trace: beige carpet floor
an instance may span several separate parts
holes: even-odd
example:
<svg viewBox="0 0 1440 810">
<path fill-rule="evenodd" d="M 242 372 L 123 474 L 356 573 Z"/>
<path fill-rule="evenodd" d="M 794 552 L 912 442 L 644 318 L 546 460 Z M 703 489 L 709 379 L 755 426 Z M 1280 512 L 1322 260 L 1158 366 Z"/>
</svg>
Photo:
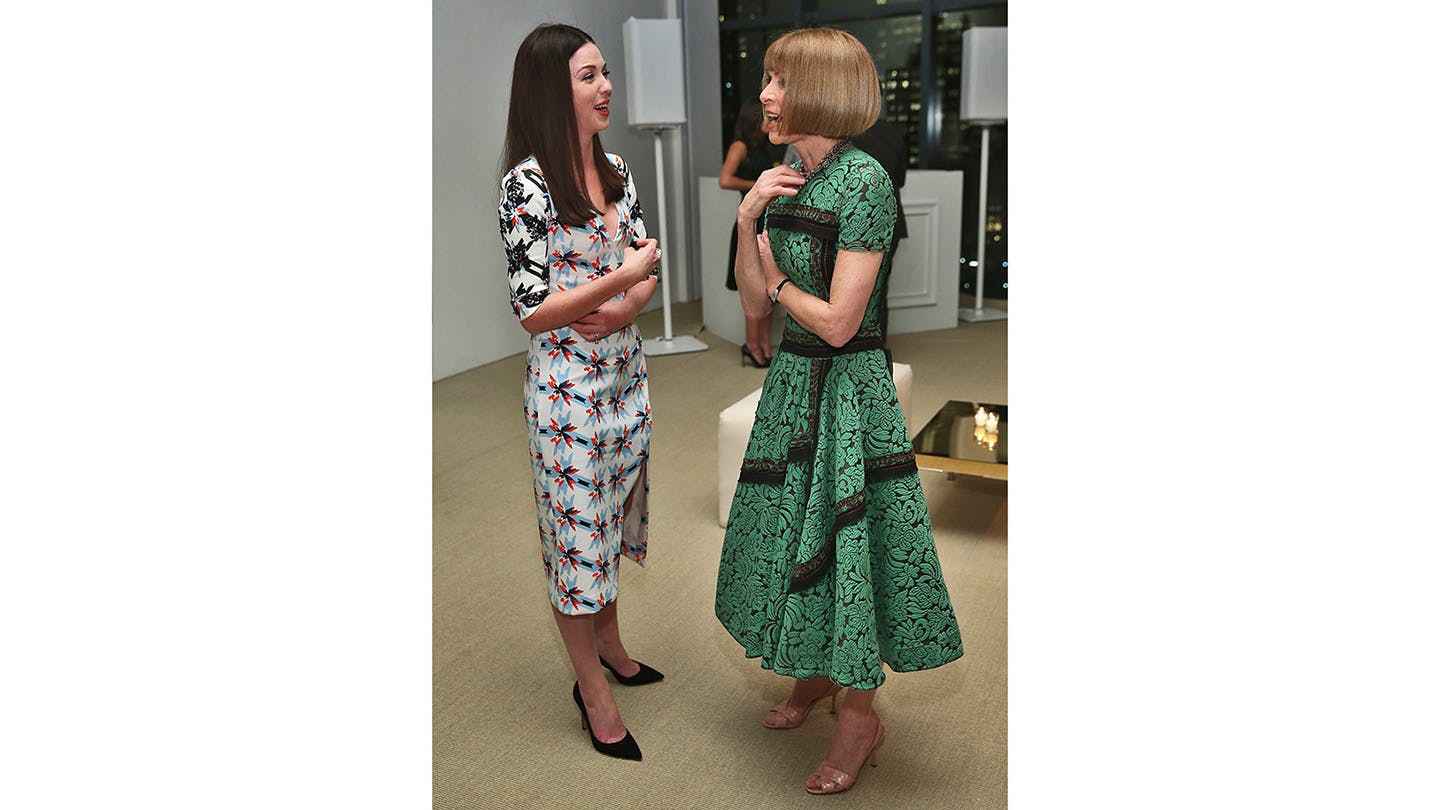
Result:
<svg viewBox="0 0 1440 810">
<path fill-rule="evenodd" d="M 535 533 L 535 516 L 520 397 L 525 357 L 519 354 L 433 384 L 433 783 L 435 808 L 783 808 L 825 804 L 855 808 L 1004 808 L 1007 796 L 1007 484 L 921 471 L 940 556 L 967 650 L 960 661 L 926 672 L 890 674 L 875 703 L 889 731 L 876 768 L 866 768 L 854 790 L 834 797 L 810 797 L 802 783 L 826 750 L 835 718 L 818 708 L 797 731 L 770 731 L 759 725 L 765 709 L 788 695 L 789 682 L 749 660 L 712 615 L 715 575 L 724 532 L 716 522 L 716 427 L 719 411 L 761 385 L 765 371 L 738 365 L 738 346 L 702 330 L 697 302 L 672 307 L 675 334 L 694 334 L 712 347 L 708 352 L 648 358 L 653 412 L 650 552 L 645 569 L 624 561 L 618 602 L 623 636 L 633 656 L 667 673 L 664 682 L 639 688 L 613 687 L 623 716 L 644 751 L 643 763 L 616 761 L 592 751 L 570 696 L 572 674 L 550 615 Z M 894 356 L 914 368 L 912 435 L 947 399 L 1006 401 L 1006 321 L 891 337 Z M 639 320 L 646 336 L 661 334 L 661 314 L 652 311 Z"/>
</svg>

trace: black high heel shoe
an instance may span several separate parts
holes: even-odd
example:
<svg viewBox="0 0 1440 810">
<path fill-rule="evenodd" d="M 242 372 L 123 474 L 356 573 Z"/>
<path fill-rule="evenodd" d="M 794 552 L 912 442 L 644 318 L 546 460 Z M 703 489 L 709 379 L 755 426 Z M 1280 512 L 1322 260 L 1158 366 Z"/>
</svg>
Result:
<svg viewBox="0 0 1440 810">
<path fill-rule="evenodd" d="M 587 730 L 594 748 L 601 753 L 612 757 L 638 761 L 642 760 L 642 754 L 637 742 L 627 729 L 625 737 L 620 741 L 609 743 L 599 741 L 591 729 L 586 708 L 583 702 L 577 680 L 573 689 L 573 697 L 582 717 L 582 729 Z"/>
<path fill-rule="evenodd" d="M 640 662 L 635 661 L 639 666 L 639 670 L 635 675 L 629 676 L 622 675 L 611 665 L 601 657 L 599 660 L 603 667 L 610 671 L 622 685 L 635 686 L 657 682 L 663 679 L 664 675 L 658 671 Z"/>
<path fill-rule="evenodd" d="M 761 363 L 756 356 L 752 353 L 747 344 L 742 344 L 741 348 L 742 362 L 742 367 L 746 366 L 746 360 L 758 368 L 769 368 L 770 362 L 768 361 Z"/>
</svg>

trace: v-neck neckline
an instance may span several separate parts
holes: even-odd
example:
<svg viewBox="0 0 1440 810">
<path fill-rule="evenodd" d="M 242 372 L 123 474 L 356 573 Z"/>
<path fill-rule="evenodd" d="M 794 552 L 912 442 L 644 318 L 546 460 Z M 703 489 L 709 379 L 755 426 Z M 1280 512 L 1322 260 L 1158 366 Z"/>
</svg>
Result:
<svg viewBox="0 0 1440 810">
<path fill-rule="evenodd" d="M 619 239 L 620 221 L 619 207 L 618 201 L 614 204 L 616 216 L 616 226 L 612 234 L 606 222 L 606 212 L 602 210 L 598 212 L 596 216 L 592 218 L 592 222 L 598 221 L 599 226 L 598 230 L 608 244 L 615 242 Z"/>
<path fill-rule="evenodd" d="M 600 233 L 605 243 L 612 244 L 619 240 L 621 226 L 619 206 L 621 199 L 613 202 L 605 201 L 605 206 L 596 208 L 597 213 L 591 220 L 592 224 L 598 220 L 598 228 L 591 227 Z M 611 232 L 606 222 L 606 212 L 610 205 L 614 205 L 616 213 L 616 222 L 614 232 Z M 591 190 L 587 178 L 584 188 L 588 202 L 594 207 L 594 199 L 590 197 Z M 605 194 L 602 189 L 602 201 Z"/>
</svg>

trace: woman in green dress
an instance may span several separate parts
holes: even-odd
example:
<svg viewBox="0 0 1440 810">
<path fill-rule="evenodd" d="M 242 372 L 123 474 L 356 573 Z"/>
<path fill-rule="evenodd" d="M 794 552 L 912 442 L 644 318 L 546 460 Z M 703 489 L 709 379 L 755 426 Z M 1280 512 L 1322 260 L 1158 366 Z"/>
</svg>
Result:
<svg viewBox="0 0 1440 810">
<path fill-rule="evenodd" d="M 850 34 L 826 27 L 791 31 L 766 49 L 763 101 L 770 141 L 794 145 L 802 160 L 765 171 L 738 206 L 737 232 L 753 235 L 757 218 L 764 217 L 764 233 L 739 240 L 736 275 L 746 316 L 766 315 L 778 301 L 787 310 L 784 337 L 768 371 L 733 502 L 717 579 L 716 614 L 725 627 L 766 668 L 796 679 L 790 697 L 764 715 L 765 727 L 784 730 L 801 724 L 816 701 L 847 689 L 828 753 L 806 783 L 808 793 L 847 791 L 886 736 L 873 704 L 887 664 L 893 672 L 934 668 L 962 656 L 961 636 L 940 567 L 908 434 L 882 344 L 877 312 L 890 268 L 886 259 L 896 215 L 890 180 L 881 165 L 846 140 L 870 127 L 878 116 L 880 93 L 874 65 L 864 46 Z"/>
</svg>

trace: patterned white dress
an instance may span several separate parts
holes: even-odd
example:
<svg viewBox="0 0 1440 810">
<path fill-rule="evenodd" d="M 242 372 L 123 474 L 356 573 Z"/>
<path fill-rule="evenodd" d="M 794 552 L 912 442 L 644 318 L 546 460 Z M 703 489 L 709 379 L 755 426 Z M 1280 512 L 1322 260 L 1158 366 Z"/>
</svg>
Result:
<svg viewBox="0 0 1440 810">
<path fill-rule="evenodd" d="M 594 613 L 617 598 L 619 556 L 626 556 L 643 566 L 648 542 L 648 453 L 651 425 L 646 366 L 639 330 L 632 324 L 598 341 L 589 341 L 567 326 L 532 335 L 528 351 L 524 398 L 542 555 L 553 605 L 567 615 Z M 572 289 L 609 273 L 622 263 L 623 249 L 646 234 L 634 183 L 625 163 L 616 155 L 606 156 L 625 178 L 624 197 L 617 202 L 618 222 L 614 237 L 606 231 L 602 215 L 581 226 L 560 222 L 538 164 L 532 156 L 514 167 L 503 180 L 499 216 L 500 232 L 505 242 L 512 307 L 518 319 L 530 316 L 550 292 Z"/>
</svg>

